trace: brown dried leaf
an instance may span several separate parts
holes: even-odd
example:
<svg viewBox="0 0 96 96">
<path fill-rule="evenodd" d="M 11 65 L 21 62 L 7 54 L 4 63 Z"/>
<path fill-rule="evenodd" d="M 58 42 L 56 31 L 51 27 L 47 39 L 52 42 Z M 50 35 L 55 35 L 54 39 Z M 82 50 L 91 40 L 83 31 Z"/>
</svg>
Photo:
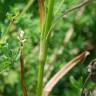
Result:
<svg viewBox="0 0 96 96">
<path fill-rule="evenodd" d="M 64 67 L 59 70 L 52 78 L 46 85 L 44 89 L 44 96 L 49 96 L 49 94 L 52 90 L 54 86 L 59 82 L 57 81 L 61 81 L 59 80 L 64 76 L 76 65 L 78 64 L 76 63 L 78 63 L 86 58 L 89 54 L 89 53 L 90 52 L 86 51 L 82 53 L 78 56 L 69 62 L 68 64 L 64 65 Z"/>
</svg>

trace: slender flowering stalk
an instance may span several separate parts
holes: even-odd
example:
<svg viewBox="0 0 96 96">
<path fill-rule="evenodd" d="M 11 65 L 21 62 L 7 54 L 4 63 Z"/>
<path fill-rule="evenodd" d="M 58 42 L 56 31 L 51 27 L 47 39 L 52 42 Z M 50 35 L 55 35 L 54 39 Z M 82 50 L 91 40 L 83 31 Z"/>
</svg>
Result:
<svg viewBox="0 0 96 96">
<path fill-rule="evenodd" d="M 24 62 L 23 49 L 23 44 L 25 40 L 24 37 L 24 32 L 22 30 L 20 34 L 19 33 L 20 46 L 20 59 L 21 71 L 21 83 L 23 94 L 23 96 L 29 96 L 27 94 L 27 90 L 26 85 L 24 79 Z"/>
</svg>

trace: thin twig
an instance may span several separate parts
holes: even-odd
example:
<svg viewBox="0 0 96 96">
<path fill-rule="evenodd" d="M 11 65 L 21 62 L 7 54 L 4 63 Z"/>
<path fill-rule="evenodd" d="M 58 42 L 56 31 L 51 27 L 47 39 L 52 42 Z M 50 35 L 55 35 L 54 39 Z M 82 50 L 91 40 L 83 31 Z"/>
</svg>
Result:
<svg viewBox="0 0 96 96">
<path fill-rule="evenodd" d="M 73 67 L 77 65 L 77 63 L 78 63 L 86 58 L 89 54 L 89 53 L 90 52 L 86 51 L 82 53 L 78 56 L 72 60 L 62 68 L 61 69 L 61 70 L 56 73 L 53 77 L 46 85 L 44 89 L 44 96 L 49 96 L 49 95 L 53 88 L 63 76 L 65 76 Z"/>
</svg>

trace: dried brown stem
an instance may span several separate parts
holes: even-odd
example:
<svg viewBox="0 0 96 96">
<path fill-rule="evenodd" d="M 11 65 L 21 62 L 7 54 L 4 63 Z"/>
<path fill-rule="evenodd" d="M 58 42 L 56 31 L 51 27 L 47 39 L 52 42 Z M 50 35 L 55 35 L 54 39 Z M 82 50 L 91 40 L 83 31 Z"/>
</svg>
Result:
<svg viewBox="0 0 96 96">
<path fill-rule="evenodd" d="M 63 76 L 65 76 L 76 64 L 77 66 L 77 62 L 78 63 L 86 58 L 89 54 L 89 53 L 90 52 L 86 51 L 82 53 L 78 56 L 72 60 L 67 64 L 58 72 L 54 75 L 52 79 L 47 83 L 44 89 L 44 96 L 49 96 L 49 95 L 53 88 Z"/>
<path fill-rule="evenodd" d="M 46 0 L 38 0 L 39 6 L 39 10 L 40 18 L 40 22 L 42 26 L 41 25 L 42 29 L 44 24 L 45 18 L 45 10 L 44 1 Z"/>
<path fill-rule="evenodd" d="M 21 49 L 20 55 L 20 59 L 21 71 L 21 83 L 23 92 L 23 96 L 27 96 L 27 91 L 24 79 L 24 59 L 22 50 Z"/>
</svg>

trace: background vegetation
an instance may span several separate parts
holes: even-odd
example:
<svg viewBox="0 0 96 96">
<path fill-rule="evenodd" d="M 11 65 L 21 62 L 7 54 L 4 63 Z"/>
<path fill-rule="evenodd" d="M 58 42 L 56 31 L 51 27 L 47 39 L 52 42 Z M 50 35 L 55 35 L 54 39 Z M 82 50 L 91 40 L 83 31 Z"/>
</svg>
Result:
<svg viewBox="0 0 96 96">
<path fill-rule="evenodd" d="M 18 38 L 18 35 L 20 31 L 24 31 L 24 37 L 26 40 L 24 44 L 24 50 L 25 72 L 25 79 L 28 91 L 29 96 L 35 96 L 36 86 L 37 81 L 38 63 L 39 46 L 40 36 L 40 18 L 38 8 L 38 1 L 36 0 L 0 0 L 0 96 L 22 96 L 22 92 L 20 78 L 20 64 L 19 60 L 20 54 L 19 48 L 20 50 L 20 42 Z M 63 78 L 60 81 L 53 90 L 51 94 L 53 96 L 80 96 L 81 91 L 84 81 L 88 74 L 87 70 L 87 66 L 92 59 L 96 58 L 96 5 L 96 1 L 92 0 L 92 2 L 91 2 L 85 6 L 67 14 L 60 20 L 59 21 L 55 27 L 53 32 L 51 33 L 50 40 L 48 43 L 48 54 L 47 61 L 45 67 L 44 81 L 45 83 L 61 68 L 69 61 L 75 57 L 80 53 L 86 50 L 90 50 L 90 56 L 81 64 L 80 64 L 74 68 Z M 63 4 L 62 5 L 63 0 L 55 0 L 55 6 L 54 11 L 55 17 L 59 16 L 64 12 L 74 6 L 79 4 L 83 0 L 65 0 Z M 87 87 L 89 88 L 93 88 L 94 84 L 90 82 Z M 46 0 L 45 4 L 47 9 L 48 5 L 47 7 L 48 0 Z M 23 13 L 19 16 L 18 15 L 19 13 Z M 25 9 L 29 6 L 28 10 Z M 30 2 L 29 4 L 28 6 L 28 2 Z"/>
</svg>

